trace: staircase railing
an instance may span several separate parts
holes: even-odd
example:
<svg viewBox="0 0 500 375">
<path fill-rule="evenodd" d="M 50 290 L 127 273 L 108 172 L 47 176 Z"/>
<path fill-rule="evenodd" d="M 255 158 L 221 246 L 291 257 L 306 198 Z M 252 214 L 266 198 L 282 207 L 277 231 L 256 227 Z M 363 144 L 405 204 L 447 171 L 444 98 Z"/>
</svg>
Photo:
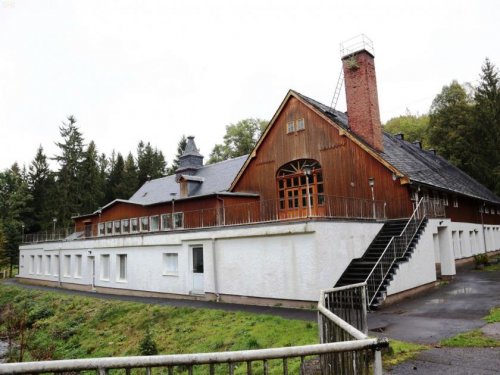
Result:
<svg viewBox="0 0 500 375">
<path fill-rule="evenodd" d="M 372 269 L 366 280 L 367 288 L 368 306 L 371 306 L 384 281 L 397 259 L 402 258 L 406 252 L 408 247 L 410 244 L 427 214 L 427 208 L 426 204 L 423 204 L 425 198 L 421 198 L 414 210 L 406 225 L 399 235 L 393 236 Z"/>
</svg>

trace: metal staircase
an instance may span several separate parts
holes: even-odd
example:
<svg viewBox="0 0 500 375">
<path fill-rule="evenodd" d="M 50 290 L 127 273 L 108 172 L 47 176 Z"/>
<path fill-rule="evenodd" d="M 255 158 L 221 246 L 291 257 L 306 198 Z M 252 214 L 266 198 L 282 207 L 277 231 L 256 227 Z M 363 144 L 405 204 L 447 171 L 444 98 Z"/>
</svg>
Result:
<svg viewBox="0 0 500 375">
<path fill-rule="evenodd" d="M 427 210 L 426 205 L 422 204 L 423 198 L 417 205 L 412 215 L 408 220 L 404 219 L 400 220 L 391 220 L 385 223 L 362 257 L 352 260 L 334 287 L 337 287 L 366 282 L 368 307 L 375 309 L 382 304 L 386 297 L 386 291 L 388 286 L 393 279 L 394 275 L 400 264 L 409 260 L 428 221 L 426 213 Z"/>
</svg>

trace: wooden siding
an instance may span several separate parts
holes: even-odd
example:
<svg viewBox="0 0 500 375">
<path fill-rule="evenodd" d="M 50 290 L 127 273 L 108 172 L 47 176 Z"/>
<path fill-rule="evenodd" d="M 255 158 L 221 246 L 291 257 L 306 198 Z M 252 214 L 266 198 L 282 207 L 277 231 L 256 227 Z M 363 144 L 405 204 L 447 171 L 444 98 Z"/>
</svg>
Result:
<svg viewBox="0 0 500 375">
<path fill-rule="evenodd" d="M 261 195 L 261 199 L 266 200 L 277 199 L 276 174 L 280 167 L 291 161 L 301 159 L 313 159 L 318 161 L 323 169 L 323 173 L 325 194 L 330 196 L 351 197 L 367 199 L 371 199 L 371 192 L 368 182 L 369 177 L 375 178 L 375 199 L 388 202 L 387 211 L 388 217 L 398 217 L 411 211 L 411 203 L 408 188 L 400 183 L 399 179 L 394 181 L 392 177 L 392 172 L 347 137 L 339 134 L 339 131 L 296 98 L 292 96 L 285 104 L 260 147 L 232 191 L 257 193 Z M 287 133 L 287 123 L 304 117 L 305 123 L 305 130 Z"/>
</svg>

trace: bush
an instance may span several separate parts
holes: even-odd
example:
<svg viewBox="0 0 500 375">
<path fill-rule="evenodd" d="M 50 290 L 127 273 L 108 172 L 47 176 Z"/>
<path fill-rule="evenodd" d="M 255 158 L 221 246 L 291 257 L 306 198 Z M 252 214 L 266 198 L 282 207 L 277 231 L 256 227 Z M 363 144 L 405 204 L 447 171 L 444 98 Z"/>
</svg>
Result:
<svg viewBox="0 0 500 375">
<path fill-rule="evenodd" d="M 483 253 L 484 254 L 478 254 L 474 255 L 474 263 L 476 267 L 477 268 L 489 265 L 489 259 L 488 255 Z"/>
<path fill-rule="evenodd" d="M 149 356 L 150 355 L 156 355 L 158 354 L 158 350 L 156 344 L 156 343 L 152 337 L 149 327 L 146 331 L 146 332 L 144 337 L 140 343 L 139 350 L 141 355 Z"/>
</svg>

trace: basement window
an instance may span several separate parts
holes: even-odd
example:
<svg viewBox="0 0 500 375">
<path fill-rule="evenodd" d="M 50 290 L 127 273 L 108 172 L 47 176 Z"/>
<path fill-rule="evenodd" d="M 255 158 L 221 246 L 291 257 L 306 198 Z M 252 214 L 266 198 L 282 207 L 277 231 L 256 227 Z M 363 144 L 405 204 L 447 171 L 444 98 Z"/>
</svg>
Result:
<svg viewBox="0 0 500 375">
<path fill-rule="evenodd" d="M 118 270 L 117 281 L 119 281 L 123 282 L 127 280 L 127 255 L 125 254 L 118 254 L 117 256 Z"/>
<path fill-rule="evenodd" d="M 81 278 L 82 276 L 82 255 L 79 255 L 79 254 L 75 256 L 75 266 L 74 277 L 77 278 Z"/>
<path fill-rule="evenodd" d="M 110 258 L 109 254 L 103 254 L 105 255 L 101 255 L 100 262 L 100 276 L 101 280 L 109 281 L 110 267 Z"/>
<path fill-rule="evenodd" d="M 52 261 L 51 259 L 51 255 L 46 255 L 46 273 L 44 274 L 49 275 L 51 275 L 51 265 Z"/>
<path fill-rule="evenodd" d="M 42 255 L 38 255 L 37 258 L 37 274 L 42 274 L 43 272 L 43 268 Z"/>
<path fill-rule="evenodd" d="M 64 277 L 71 277 L 71 255 L 64 255 L 63 272 Z"/>
<path fill-rule="evenodd" d="M 29 273 L 32 274 L 34 273 L 34 269 L 35 257 L 36 256 L 32 255 L 30 257 L 29 269 Z"/>
<path fill-rule="evenodd" d="M 178 275 L 178 254 L 176 253 L 164 253 L 163 256 L 163 275 Z"/>
</svg>

